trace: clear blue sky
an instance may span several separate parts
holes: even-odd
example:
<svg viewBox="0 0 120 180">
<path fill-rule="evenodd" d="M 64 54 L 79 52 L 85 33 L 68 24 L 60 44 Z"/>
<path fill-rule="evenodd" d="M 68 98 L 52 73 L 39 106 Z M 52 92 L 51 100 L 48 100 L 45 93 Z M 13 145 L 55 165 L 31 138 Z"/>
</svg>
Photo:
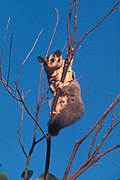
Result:
<svg viewBox="0 0 120 180">
<path fill-rule="evenodd" d="M 73 68 L 76 74 L 77 78 L 84 76 L 79 82 L 82 90 L 83 95 L 86 91 L 87 87 L 90 86 L 90 88 L 83 100 L 86 106 L 84 115 L 80 121 L 74 125 L 61 131 L 59 135 L 52 140 L 52 148 L 50 172 L 56 176 L 61 180 L 62 177 L 74 145 L 74 142 L 82 137 L 88 130 L 99 118 L 110 104 L 110 95 L 115 98 L 120 90 L 120 11 L 115 11 L 93 32 L 86 38 L 82 45 L 80 53 L 76 53 Z M 50 51 L 52 54 L 57 48 L 62 49 L 67 38 L 66 26 L 67 22 L 69 5 L 70 1 L 68 0 L 63 1 L 47 0 L 38 0 L 34 1 L 26 0 L 16 1 L 18 0 L 0 0 L 0 45 L 2 42 L 3 36 L 8 17 L 12 18 L 11 19 L 5 45 L 3 60 L 3 71 L 4 79 L 7 75 L 8 60 L 10 39 L 11 34 L 14 33 L 12 52 L 12 60 L 10 81 L 13 86 L 16 79 L 20 63 L 22 62 L 31 48 L 38 34 L 43 27 L 44 29 L 39 41 L 30 57 L 25 64 L 23 68 L 20 84 L 20 88 L 25 92 L 31 88 L 31 92 L 26 96 L 26 102 L 29 108 L 33 108 L 32 112 L 34 115 L 34 107 L 36 106 L 38 82 L 39 82 L 39 73 L 41 66 L 37 60 L 37 55 L 45 56 L 54 27 L 56 19 L 55 7 L 58 9 L 60 18 L 58 28 L 52 45 Z M 9 175 L 9 180 L 20 180 L 21 173 L 24 169 L 26 161 L 19 144 L 17 136 L 17 132 L 21 116 L 21 111 L 18 103 L 10 97 L 1 84 L 0 85 L 0 163 L 3 165 L 0 168 L 0 172 L 7 172 Z M 79 13 L 77 35 L 77 40 L 88 30 L 100 20 L 104 16 L 117 0 L 96 1 L 82 0 L 79 3 Z M 90 168 L 78 179 L 83 180 L 114 180 L 118 177 L 120 177 L 120 150 L 116 150 L 100 160 L 101 164 Z M 44 141 L 37 145 L 32 156 L 29 169 L 34 170 L 33 180 L 37 178 L 44 171 L 46 142 Z M 32 141 L 34 125 L 33 121 L 25 114 L 21 136 L 24 146 L 28 151 Z M 91 138 L 91 136 L 81 147 L 77 154 L 71 170 L 72 173 L 87 157 L 88 148 Z M 49 106 L 47 100 L 40 112 L 39 121 L 44 130 L 47 132 L 47 123 L 49 119 Z M 120 128 L 116 128 L 105 143 L 101 151 L 120 142 Z M 103 129 L 102 133 L 104 133 L 107 126 L 111 119 L 111 116 L 108 116 L 106 125 Z M 43 135 L 38 131 L 37 138 L 41 137 Z M 64 50 L 63 56 L 65 59 L 66 50 Z M 118 105 L 115 111 L 118 112 Z M 46 83 L 46 92 L 48 87 Z"/>
</svg>

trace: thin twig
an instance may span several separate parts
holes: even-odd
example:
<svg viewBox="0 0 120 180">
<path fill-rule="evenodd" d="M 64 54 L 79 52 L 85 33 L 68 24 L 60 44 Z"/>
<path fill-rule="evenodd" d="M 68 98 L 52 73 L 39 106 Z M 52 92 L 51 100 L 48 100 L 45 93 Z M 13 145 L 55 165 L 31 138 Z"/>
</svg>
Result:
<svg viewBox="0 0 120 180">
<path fill-rule="evenodd" d="M 11 96 L 12 97 L 17 101 L 20 101 L 20 99 L 16 97 L 12 91 L 14 91 L 16 94 L 16 90 L 7 84 L 8 83 L 4 80 L 3 76 L 1 80 L 0 78 L 0 81 L 3 85 L 7 91 Z"/>
<path fill-rule="evenodd" d="M 8 69 L 7 81 L 7 85 L 9 82 L 10 73 L 11 65 L 11 58 L 12 50 L 12 46 L 13 34 L 11 36 L 10 43 L 10 47 L 9 56 Z"/>
<path fill-rule="evenodd" d="M 38 105 L 41 99 L 41 94 L 40 96 L 41 92 L 40 94 L 40 88 L 42 88 L 42 96 L 44 92 L 45 87 L 44 89 L 43 85 L 44 87 L 44 72 L 43 67 L 40 71 L 40 76 L 38 86 L 38 101 L 37 99 L 38 103 Z"/>
<path fill-rule="evenodd" d="M 71 45 L 71 34 L 70 29 L 71 31 L 71 25 L 70 27 L 71 23 L 71 18 L 74 5 L 75 1 L 76 0 L 72 0 L 71 5 L 70 3 L 69 14 L 68 18 L 67 31 L 68 45 L 68 51 Z"/>
<path fill-rule="evenodd" d="M 90 158 L 93 148 L 94 145 L 97 137 L 100 130 L 99 126 L 97 126 L 96 129 L 95 133 L 92 140 L 88 153 L 88 160 Z M 101 126 L 101 128 L 102 128 L 102 127 Z"/>
<path fill-rule="evenodd" d="M 31 49 L 24 60 L 21 64 L 23 67 L 24 64 L 27 60 L 33 51 L 39 39 L 39 38 L 43 31 L 43 28 L 39 33 Z"/>
<path fill-rule="evenodd" d="M 7 84 L 6 80 L 2 77 L 2 79 L 0 79 L 0 81 L 3 85 L 4 86 L 5 86 L 9 89 L 7 90 L 11 92 L 12 91 L 17 92 L 15 91 L 17 90 Z"/>
<path fill-rule="evenodd" d="M 87 94 L 90 88 L 90 86 L 89 84 L 86 90 L 82 96 L 83 97 L 85 97 Z"/>
<path fill-rule="evenodd" d="M 100 142 L 97 146 L 96 148 L 96 152 L 97 154 L 100 149 L 102 145 L 111 132 L 119 123 L 120 125 L 120 121 L 117 122 L 113 125 L 109 127 L 106 133 Z"/>
<path fill-rule="evenodd" d="M 38 104 L 37 104 L 35 117 L 35 118 L 38 123 L 38 119 L 39 111 L 40 109 Z M 34 133 L 34 137 L 36 137 L 37 128 L 37 124 L 35 122 Z"/>
<path fill-rule="evenodd" d="M 26 62 L 33 51 L 39 39 L 41 34 L 42 34 L 43 30 L 43 28 L 39 33 L 31 49 L 27 55 L 22 63 L 21 63 L 18 74 L 18 78 L 17 83 L 19 82 L 22 69 L 22 67 L 24 64 Z"/>
<path fill-rule="evenodd" d="M 42 137 L 36 141 L 36 144 L 43 140 L 44 138 L 45 140 L 45 136 Z"/>
<path fill-rule="evenodd" d="M 24 106 L 22 104 L 21 107 L 22 113 L 19 127 L 17 133 L 18 131 L 18 137 L 19 143 L 22 149 L 23 153 L 26 157 L 27 159 L 27 154 L 22 143 L 22 142 L 20 134 L 22 126 L 22 123 L 24 118 L 24 114 L 25 110 L 24 112 Z M 22 97 L 24 98 L 23 95 Z M 20 104 L 19 103 L 19 105 L 20 105 Z"/>
<path fill-rule="evenodd" d="M 55 9 L 57 17 L 56 18 L 56 22 L 53 33 L 51 38 L 50 43 L 47 50 L 45 58 L 46 57 L 47 57 L 51 46 L 56 32 L 59 20 L 59 13 L 56 7 Z"/>
<path fill-rule="evenodd" d="M 90 128 L 90 130 L 85 134 L 87 135 L 83 136 L 83 138 L 76 142 L 74 146 L 73 152 L 72 153 L 67 167 L 64 174 L 63 179 L 64 180 L 67 178 L 69 172 L 71 167 L 77 151 L 79 147 L 82 143 L 83 141 L 87 139 L 87 138 L 93 131 L 101 122 L 102 121 L 106 118 L 113 108 L 119 103 L 120 99 L 120 94 L 118 94 L 118 95 L 114 101 L 113 102 L 104 113 L 100 119 L 94 124 L 92 128 Z"/>
<path fill-rule="evenodd" d="M 102 153 L 98 156 L 98 160 L 106 154 L 118 148 L 120 148 L 120 144 L 113 146 L 108 149 Z"/>
<path fill-rule="evenodd" d="M 98 155 L 100 155 L 100 152 L 99 151 L 102 145 L 106 139 L 115 127 L 119 125 L 117 124 L 120 124 L 120 121 L 119 121 L 112 126 L 113 127 L 108 128 L 108 129 L 105 135 L 97 146 L 95 150 L 95 151 L 92 156 L 89 156 L 87 161 L 84 163 L 82 163 L 84 164 L 80 166 L 72 175 L 74 175 L 81 171 L 81 170 L 85 168 L 85 166 L 89 163 L 87 162 L 93 161 L 93 157 L 94 159 L 97 158 Z"/>
<path fill-rule="evenodd" d="M 83 165 L 85 166 L 81 168 L 81 170 L 76 173 L 71 175 L 67 178 L 65 179 L 68 180 L 74 180 L 78 178 L 76 177 L 78 177 L 82 174 L 90 167 L 94 164 L 104 156 L 114 150 L 118 148 L 120 148 L 120 144 L 116 144 L 118 145 L 113 146 L 105 151 L 99 155 L 98 156 L 94 156 L 94 153 L 91 159 L 85 162 L 87 163 Z"/>
<path fill-rule="evenodd" d="M 90 158 L 85 161 L 78 169 L 67 178 L 65 179 L 68 180 L 75 180 L 77 175 L 78 176 L 79 176 L 78 173 L 80 173 L 83 169 L 84 171 L 88 169 L 90 165 L 91 167 L 92 163 L 91 163 L 94 156 L 94 153 Z M 95 164 L 95 161 L 94 162 Z M 81 171 L 80 172 L 80 170 L 81 170 Z"/>
<path fill-rule="evenodd" d="M 103 126 L 104 120 L 104 119 L 98 124 L 100 125 L 97 125 L 95 134 L 94 135 L 90 146 L 88 154 L 88 159 L 90 157 L 95 143 L 98 135 Z"/>
<path fill-rule="evenodd" d="M 2 61 L 4 50 L 4 49 L 6 38 L 7 33 L 10 21 L 10 17 L 9 16 L 8 20 L 4 34 L 2 43 L 2 47 L 0 57 L 0 79 L 2 79 Z"/>
<path fill-rule="evenodd" d="M 114 124 L 115 119 L 115 115 L 114 110 L 113 108 L 111 112 L 112 116 L 112 124 Z M 110 96 L 110 100 L 112 103 L 112 96 Z"/>
<path fill-rule="evenodd" d="M 44 76 L 44 72 L 43 67 L 40 72 L 40 78 L 38 88 L 38 102 L 39 106 L 41 106 L 47 98 L 46 99 L 45 89 Z M 40 86 L 41 88 L 41 96 L 40 93 Z"/>
<path fill-rule="evenodd" d="M 97 148 L 97 151 L 96 149 L 92 156 L 88 158 L 88 160 L 81 165 L 78 169 L 67 178 L 67 180 L 74 180 L 78 177 L 84 172 L 91 166 L 93 165 L 102 157 L 113 150 L 118 149 L 116 148 L 120 148 L 120 145 L 117 145 L 113 146 L 110 148 L 106 150 L 102 153 L 99 153 Z M 119 120 L 119 122 L 115 124 L 115 126 L 111 129 L 114 129 L 120 122 Z M 109 136 L 109 133 L 108 134 Z"/>
<path fill-rule="evenodd" d="M 28 114 L 35 123 L 36 123 L 40 130 L 47 139 L 47 135 L 46 134 L 41 127 L 34 117 L 30 112 L 27 107 L 24 101 L 23 100 L 19 90 L 18 87 L 17 83 L 15 83 L 16 85 L 16 90 L 20 98 L 21 102 L 23 105 Z"/>
<path fill-rule="evenodd" d="M 64 44 L 64 45 L 61 52 L 63 53 L 66 47 L 67 44 L 67 40 Z"/>
<path fill-rule="evenodd" d="M 120 0 L 115 4 L 113 6 L 107 14 L 94 26 L 88 31 L 87 31 L 79 41 L 75 47 L 74 50 L 75 53 L 76 50 L 80 45 L 85 38 L 93 31 L 106 19 L 109 15 L 113 12 L 120 2 Z"/>
<path fill-rule="evenodd" d="M 74 25 L 74 28 L 72 36 L 71 44 L 72 48 L 75 42 L 75 37 L 77 30 L 76 24 L 77 24 L 78 10 L 78 0 L 75 0 L 75 9 L 74 22 L 73 21 Z"/>
</svg>

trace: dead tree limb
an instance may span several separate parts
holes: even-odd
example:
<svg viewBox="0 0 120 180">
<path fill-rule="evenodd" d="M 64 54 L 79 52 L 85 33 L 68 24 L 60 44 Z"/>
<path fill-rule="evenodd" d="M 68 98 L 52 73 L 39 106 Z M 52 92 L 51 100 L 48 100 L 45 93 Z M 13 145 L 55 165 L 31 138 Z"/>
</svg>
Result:
<svg viewBox="0 0 120 180">
<path fill-rule="evenodd" d="M 76 174 L 72 176 L 72 175 L 67 178 L 66 180 L 74 180 L 78 177 L 83 173 L 90 167 L 103 157 L 105 155 L 111 152 L 112 151 L 117 149 L 120 148 L 120 144 L 116 144 L 118 145 L 113 146 L 102 153 L 98 156 L 94 156 L 94 154 L 91 159 L 92 160 L 90 160 L 87 162 L 86 163 L 84 166 L 85 167 L 80 170 L 82 171 L 80 171 Z"/>
<path fill-rule="evenodd" d="M 77 47 L 78 49 L 80 45 L 85 38 L 93 31 L 107 18 L 116 8 L 119 4 L 120 2 L 120 0 L 115 4 L 113 6 L 105 16 L 94 26 L 84 34 L 82 38 L 81 38 L 77 44 L 74 49 L 74 53 L 77 49 Z"/>
<path fill-rule="evenodd" d="M 47 57 L 51 46 L 56 32 L 59 20 L 59 13 L 57 8 L 55 8 L 56 14 L 56 22 L 53 32 L 49 45 L 47 50 L 45 58 L 46 57 Z"/>
<path fill-rule="evenodd" d="M 24 107 L 26 111 L 31 118 L 37 125 L 40 130 L 46 138 L 47 138 L 46 134 L 41 127 L 35 118 L 31 113 L 27 107 L 24 101 L 18 88 L 17 82 L 16 84 L 16 90 L 19 96 L 20 100 Z"/>
<path fill-rule="evenodd" d="M 3 57 L 4 49 L 6 38 L 7 33 L 10 22 L 10 18 L 9 16 L 8 20 L 4 34 L 2 43 L 2 47 L 0 57 L 0 81 L 2 78 L 2 61 Z"/>
<path fill-rule="evenodd" d="M 28 53 L 23 62 L 21 63 L 18 74 L 17 84 L 18 84 L 20 79 L 22 68 L 25 62 L 26 62 L 33 51 L 41 35 L 43 31 L 43 28 L 39 33 L 31 49 Z"/>
<path fill-rule="evenodd" d="M 24 114 L 26 110 L 24 101 L 25 95 L 24 96 L 23 92 L 21 96 L 19 92 L 19 95 L 21 99 L 22 103 L 21 101 L 22 105 L 21 106 L 22 111 L 22 115 L 20 123 L 20 126 L 18 130 L 18 139 L 22 150 L 24 155 L 26 156 L 26 163 L 24 173 L 23 171 L 24 180 L 27 180 L 29 175 L 29 169 L 28 169 L 29 167 L 31 156 L 33 152 L 36 145 L 40 142 L 46 137 L 45 135 L 41 138 L 37 140 L 35 139 L 37 138 L 36 135 L 37 127 L 38 127 L 37 123 L 39 124 L 38 120 L 39 118 L 39 111 L 41 107 L 41 106 L 44 102 L 44 100 L 42 97 L 41 103 L 37 104 L 36 108 L 35 119 L 36 120 L 34 130 L 34 134 L 32 144 L 28 153 L 26 153 L 25 149 L 22 143 L 21 136 L 20 138 L 20 133 L 22 126 L 22 122 L 24 118 Z M 18 90 L 17 91 L 18 93 Z"/>
<path fill-rule="evenodd" d="M 36 45 L 43 30 L 38 34 L 38 36 L 35 41 L 31 49 L 24 60 L 21 64 L 20 69 L 18 75 L 18 79 L 16 84 L 15 82 L 15 88 L 13 88 L 9 85 L 9 81 L 11 66 L 11 58 L 12 44 L 13 34 L 12 34 L 10 42 L 9 60 L 7 78 L 7 80 L 5 80 L 2 74 L 2 59 L 4 50 L 4 46 L 6 38 L 6 36 L 8 28 L 10 21 L 10 17 L 6 26 L 6 27 L 3 39 L 2 46 L 1 54 L 0 59 L 0 81 L 3 85 L 7 91 L 11 96 L 13 98 L 19 103 L 20 107 L 22 110 L 22 114 L 20 122 L 20 125 L 18 129 L 18 138 L 22 151 L 26 158 L 26 163 L 25 170 L 23 174 L 24 174 L 24 180 L 27 180 L 28 178 L 28 169 L 30 161 L 31 156 L 36 145 L 37 144 L 42 140 L 47 137 L 46 133 L 45 133 L 40 125 L 39 126 L 38 117 L 39 111 L 42 105 L 45 101 L 46 99 L 45 94 L 41 99 L 38 91 L 38 102 L 36 107 L 36 111 L 35 118 L 32 114 L 28 108 L 26 104 L 24 99 L 25 95 L 23 92 L 22 95 L 19 89 L 18 84 L 18 83 L 20 79 L 20 75 L 21 73 L 22 67 L 29 57 L 33 51 Z M 22 127 L 22 123 L 24 116 L 24 114 L 26 111 L 27 113 L 34 122 L 35 122 L 34 135 L 32 144 L 28 153 L 26 151 L 23 145 L 21 138 L 20 132 Z M 36 139 L 36 133 L 37 127 L 39 128 L 43 135 L 43 137 L 37 140 Z M 44 90 L 43 91 L 43 87 L 42 88 L 42 94 Z M 43 81 L 42 80 L 42 85 L 43 85 Z"/>
<path fill-rule="evenodd" d="M 14 33 L 12 33 L 10 41 L 10 49 L 9 56 L 8 69 L 7 81 L 7 85 L 9 82 L 10 73 L 11 67 L 11 60 L 12 48 L 13 34 Z"/>
<path fill-rule="evenodd" d="M 71 45 L 71 31 L 70 33 L 71 27 L 70 29 L 71 19 L 72 13 L 75 1 L 76 0 L 72 0 L 70 6 L 69 11 L 68 22 L 67 29 L 67 33 L 68 37 L 67 35 L 68 41 L 68 50 Z"/>
<path fill-rule="evenodd" d="M 105 119 L 114 107 L 119 103 L 120 99 L 120 93 L 113 102 L 104 113 L 101 117 L 93 126 L 86 134 L 87 135 L 83 136 L 83 138 L 76 142 L 74 146 L 73 152 L 72 153 L 67 167 L 64 174 L 63 179 L 64 180 L 67 178 L 69 172 L 71 167 L 77 151 L 80 146 L 87 138 L 99 124 L 105 120 Z"/>
</svg>

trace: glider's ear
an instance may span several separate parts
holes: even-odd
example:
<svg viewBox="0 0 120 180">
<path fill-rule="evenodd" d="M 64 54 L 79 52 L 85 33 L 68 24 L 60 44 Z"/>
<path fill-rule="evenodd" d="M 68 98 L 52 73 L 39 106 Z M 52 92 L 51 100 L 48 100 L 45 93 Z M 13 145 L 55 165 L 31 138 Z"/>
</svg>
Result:
<svg viewBox="0 0 120 180">
<path fill-rule="evenodd" d="M 45 60 L 46 59 L 40 56 L 38 56 L 38 61 L 43 64 Z"/>
<path fill-rule="evenodd" d="M 56 50 L 54 53 L 54 55 L 55 55 L 59 57 L 62 55 L 60 54 L 62 54 L 60 50 Z"/>
</svg>

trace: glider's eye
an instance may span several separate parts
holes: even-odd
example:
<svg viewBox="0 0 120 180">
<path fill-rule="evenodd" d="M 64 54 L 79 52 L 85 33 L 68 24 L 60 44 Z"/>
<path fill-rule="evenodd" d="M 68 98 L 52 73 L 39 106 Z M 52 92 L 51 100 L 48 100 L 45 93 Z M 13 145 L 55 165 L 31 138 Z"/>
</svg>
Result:
<svg viewBox="0 0 120 180">
<path fill-rule="evenodd" d="M 53 57 L 51 60 L 52 64 L 55 60 Z"/>
<path fill-rule="evenodd" d="M 60 58 L 59 57 L 58 62 L 60 62 Z"/>
</svg>

